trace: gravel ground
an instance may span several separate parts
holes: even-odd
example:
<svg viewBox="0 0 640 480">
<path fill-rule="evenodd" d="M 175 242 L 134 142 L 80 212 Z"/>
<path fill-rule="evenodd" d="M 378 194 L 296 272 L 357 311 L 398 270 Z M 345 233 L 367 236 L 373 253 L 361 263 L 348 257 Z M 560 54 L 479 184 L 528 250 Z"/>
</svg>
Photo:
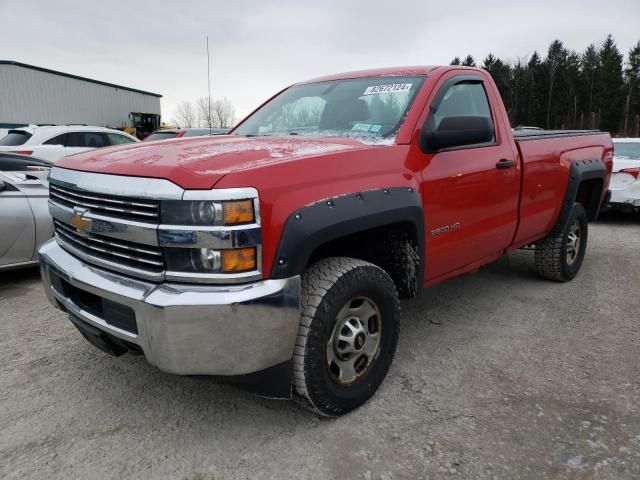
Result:
<svg viewBox="0 0 640 480">
<path fill-rule="evenodd" d="M 140 356 L 109 357 L 88 344 L 65 318 L 46 302 L 36 270 L 0 273 L 0 478 L 175 478 L 179 479 L 290 478 L 400 479 L 431 478 L 507 479 L 524 478 L 588 478 L 607 479 L 640 478 L 640 225 L 640 216 L 611 215 L 592 225 L 586 261 L 578 277 L 569 284 L 553 284 L 536 278 L 531 252 L 517 252 L 480 271 L 425 290 L 418 300 L 403 303 L 403 330 L 396 359 L 381 390 L 365 407 L 337 420 L 321 420 L 292 403 L 260 399 L 233 388 L 208 381 L 166 375 L 149 366 Z"/>
</svg>

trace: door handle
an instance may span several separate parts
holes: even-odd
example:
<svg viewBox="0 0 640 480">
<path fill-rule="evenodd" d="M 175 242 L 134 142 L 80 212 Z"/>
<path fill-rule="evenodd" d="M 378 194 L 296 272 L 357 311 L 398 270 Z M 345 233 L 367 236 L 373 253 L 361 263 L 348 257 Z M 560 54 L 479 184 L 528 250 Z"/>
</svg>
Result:
<svg viewBox="0 0 640 480">
<path fill-rule="evenodd" d="M 512 160 L 506 159 L 502 159 L 496 163 L 496 168 L 501 169 L 508 169 L 512 167 L 514 163 L 514 161 Z"/>
</svg>

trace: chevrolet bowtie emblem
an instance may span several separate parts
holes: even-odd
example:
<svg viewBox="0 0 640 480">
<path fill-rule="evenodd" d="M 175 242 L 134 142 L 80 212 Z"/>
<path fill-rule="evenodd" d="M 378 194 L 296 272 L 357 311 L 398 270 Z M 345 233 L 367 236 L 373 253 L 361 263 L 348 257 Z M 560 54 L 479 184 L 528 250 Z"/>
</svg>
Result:
<svg viewBox="0 0 640 480">
<path fill-rule="evenodd" d="M 70 219 L 70 223 L 74 226 L 76 230 L 80 233 L 88 232 L 91 228 L 91 219 L 83 218 L 83 214 L 88 210 L 86 209 L 81 209 L 76 207 L 73 214 Z"/>
</svg>

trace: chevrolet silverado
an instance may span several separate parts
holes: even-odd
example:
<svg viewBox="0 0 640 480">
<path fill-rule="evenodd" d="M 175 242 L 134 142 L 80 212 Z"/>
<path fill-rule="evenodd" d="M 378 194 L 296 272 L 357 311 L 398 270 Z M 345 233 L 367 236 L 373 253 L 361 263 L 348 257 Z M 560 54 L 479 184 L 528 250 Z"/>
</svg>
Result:
<svg viewBox="0 0 640 480">
<path fill-rule="evenodd" d="M 338 416 L 369 400 L 385 378 L 395 353 L 400 327 L 400 298 L 415 297 L 421 288 L 476 269 L 517 248 L 533 249 L 539 276 L 559 283 L 571 280 L 578 272 L 585 256 L 589 221 L 595 219 L 608 194 L 613 149 L 610 135 L 596 131 L 513 130 L 493 80 L 484 70 L 454 66 L 379 69 L 335 75 L 296 84 L 271 97 L 225 136 L 174 140 L 101 149 L 61 159 L 51 171 L 49 208 L 55 224 L 55 237 L 39 250 L 45 290 L 52 304 L 67 312 L 71 321 L 90 342 L 111 354 L 138 353 L 160 369 L 173 374 L 217 376 L 266 396 L 301 399 L 320 415 Z"/>
</svg>

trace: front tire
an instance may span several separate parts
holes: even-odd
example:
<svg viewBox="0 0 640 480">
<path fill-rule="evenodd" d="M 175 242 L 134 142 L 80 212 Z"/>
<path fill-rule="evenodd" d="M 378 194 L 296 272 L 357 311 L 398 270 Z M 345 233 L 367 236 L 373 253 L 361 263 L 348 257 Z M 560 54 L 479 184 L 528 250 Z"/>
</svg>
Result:
<svg viewBox="0 0 640 480">
<path fill-rule="evenodd" d="M 309 267 L 302 276 L 302 312 L 293 360 L 294 368 L 294 386 L 297 394 L 307 400 L 316 413 L 325 416 L 338 416 L 353 410 L 367 401 L 376 391 L 386 376 L 395 353 L 399 332 L 399 315 L 400 309 L 397 291 L 389 275 L 382 269 L 370 263 L 346 257 L 332 257 L 320 261 Z"/>
<path fill-rule="evenodd" d="M 560 234 L 547 237 L 536 244 L 535 255 L 536 269 L 538 274 L 545 279 L 561 282 L 571 281 L 577 274 L 582 264 L 585 254 L 588 236 L 588 219 L 584 207 L 579 203 L 574 203 L 566 227 Z"/>
</svg>

